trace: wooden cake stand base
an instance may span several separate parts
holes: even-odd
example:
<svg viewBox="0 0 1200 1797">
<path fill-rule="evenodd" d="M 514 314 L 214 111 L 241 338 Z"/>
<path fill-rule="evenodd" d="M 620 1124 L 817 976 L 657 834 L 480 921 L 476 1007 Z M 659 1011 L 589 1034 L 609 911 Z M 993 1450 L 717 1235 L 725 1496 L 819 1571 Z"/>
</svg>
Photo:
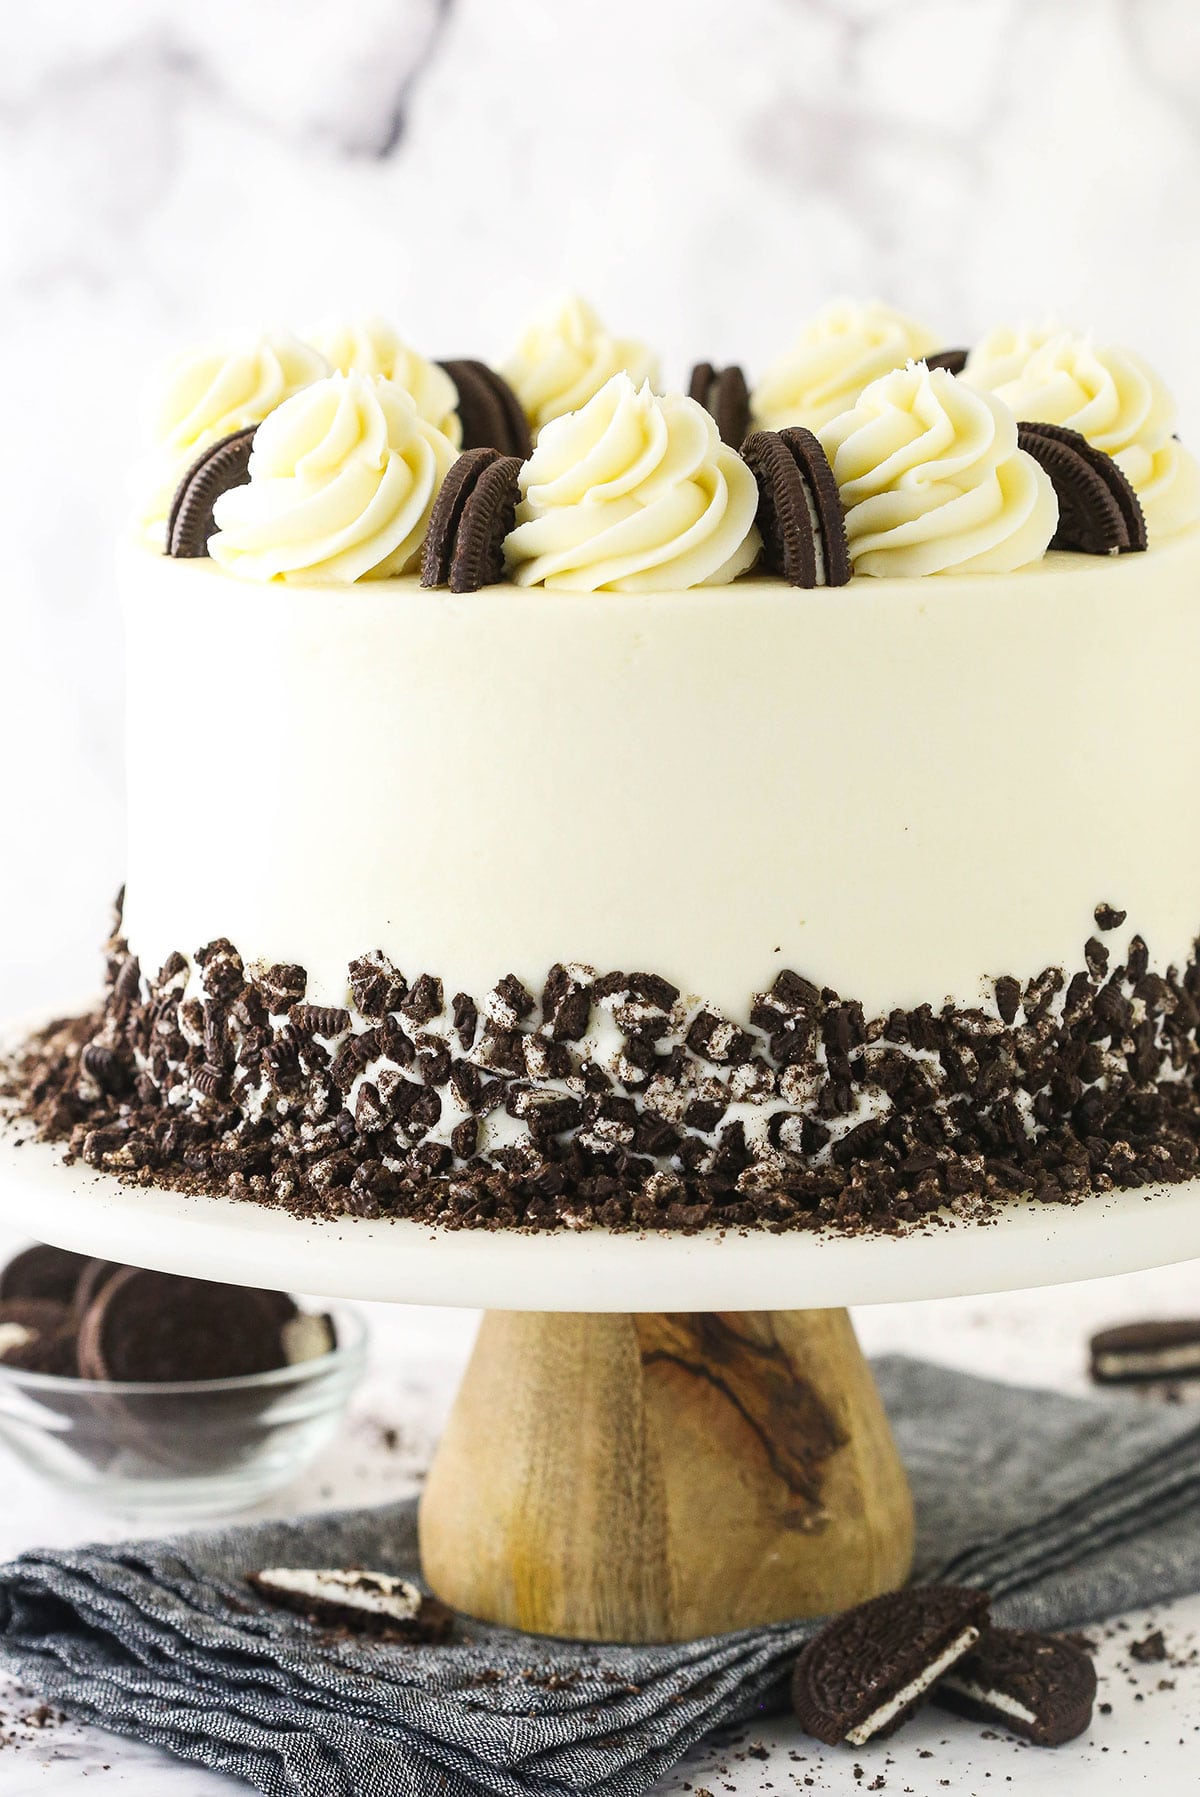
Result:
<svg viewBox="0 0 1200 1797">
<path fill-rule="evenodd" d="M 903 1583 L 912 1564 L 913 1520 L 909 1489 L 876 1389 L 844 1309 L 733 1314 L 575 1314 L 488 1312 L 423 1495 L 420 1520 L 423 1567 L 434 1592 L 465 1614 L 525 1630 L 581 1640 L 635 1642 L 680 1641 L 755 1625 L 838 1610 Z"/>
</svg>

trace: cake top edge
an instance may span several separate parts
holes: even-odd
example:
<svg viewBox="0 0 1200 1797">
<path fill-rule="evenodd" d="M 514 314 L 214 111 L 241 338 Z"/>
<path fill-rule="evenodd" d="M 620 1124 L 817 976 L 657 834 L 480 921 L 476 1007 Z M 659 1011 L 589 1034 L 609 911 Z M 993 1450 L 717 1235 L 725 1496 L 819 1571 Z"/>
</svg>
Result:
<svg viewBox="0 0 1200 1797">
<path fill-rule="evenodd" d="M 833 302 L 752 387 L 739 368 L 696 363 L 687 393 L 662 387 L 657 356 L 639 339 L 613 336 L 586 302 L 570 296 L 542 313 L 499 369 L 470 357 L 437 362 L 414 350 L 384 318 L 316 325 L 302 337 L 276 328 L 204 345 L 175 359 L 154 400 L 139 530 L 146 543 L 176 559 L 207 559 L 240 581 L 333 587 L 409 576 L 457 592 L 532 586 L 559 593 L 668 593 L 761 577 L 800 589 L 890 578 L 1006 574 L 1043 567 L 1048 551 L 1116 558 L 1162 544 L 1200 521 L 1200 465 L 1175 434 L 1176 406 L 1158 373 L 1137 353 L 1054 323 L 993 329 L 969 349 L 942 349 L 932 330 L 879 302 Z"/>
</svg>

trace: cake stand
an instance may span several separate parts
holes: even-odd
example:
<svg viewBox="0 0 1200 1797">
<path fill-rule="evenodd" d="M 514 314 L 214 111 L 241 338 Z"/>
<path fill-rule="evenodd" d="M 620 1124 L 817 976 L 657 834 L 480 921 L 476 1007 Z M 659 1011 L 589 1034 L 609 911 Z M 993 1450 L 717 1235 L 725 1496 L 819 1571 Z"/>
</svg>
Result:
<svg viewBox="0 0 1200 1797">
<path fill-rule="evenodd" d="M 62 1159 L 61 1151 L 0 1131 L 0 1218 L 61 1248 L 193 1276 L 364 1299 L 484 1308 L 487 1313 L 421 1500 L 421 1552 L 430 1587 L 463 1613 L 539 1633 L 598 1641 L 672 1641 L 839 1609 L 902 1583 L 912 1563 L 913 1516 L 907 1481 L 845 1305 L 1016 1289 L 1138 1270 L 1200 1256 L 1200 1182 L 1089 1199 L 1072 1208 L 1019 1203 L 988 1225 L 944 1222 L 898 1238 L 749 1233 L 634 1236 L 594 1230 L 548 1234 L 441 1232 L 403 1221 L 305 1221 L 265 1207 L 136 1186 Z"/>
</svg>

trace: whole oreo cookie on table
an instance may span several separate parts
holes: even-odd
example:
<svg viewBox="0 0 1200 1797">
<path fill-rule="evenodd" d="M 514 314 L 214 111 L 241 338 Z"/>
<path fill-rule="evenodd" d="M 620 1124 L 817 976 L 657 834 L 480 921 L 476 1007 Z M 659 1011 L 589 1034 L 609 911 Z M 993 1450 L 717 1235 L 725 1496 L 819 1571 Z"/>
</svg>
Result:
<svg viewBox="0 0 1200 1797">
<path fill-rule="evenodd" d="M 208 540 L 215 532 L 213 509 L 218 499 L 228 490 L 246 483 L 256 425 L 232 433 L 203 451 L 184 475 L 177 489 L 167 521 L 166 553 L 173 558 L 194 559 L 206 557 Z"/>
<path fill-rule="evenodd" d="M 1098 1332 L 1090 1341 L 1090 1373 L 1096 1383 L 1132 1383 L 1160 1379 L 1175 1379 L 1200 1374 L 1200 1319 L 1150 1320 L 1115 1327 Z"/>
<path fill-rule="evenodd" d="M 924 1700 L 936 1683 L 975 1646 L 988 1622 L 989 1599 L 984 1591 L 951 1586 L 925 1586 L 888 1593 L 833 1618 L 801 1651 L 792 1674 L 791 1695 L 796 1715 L 807 1733 L 831 1746 L 845 1741 L 855 1746 L 892 1734 Z"/>
<path fill-rule="evenodd" d="M 703 406 L 713 418 L 723 442 L 735 449 L 740 449 L 752 425 L 749 390 L 742 369 L 735 364 L 719 369 L 706 362 L 694 366 L 689 383 L 689 396 Z"/>
<path fill-rule="evenodd" d="M 1049 547 L 1099 555 L 1145 551 L 1147 547 L 1147 531 L 1141 505 L 1126 475 L 1111 456 L 1093 446 L 1081 433 L 1064 427 L 1036 422 L 1021 422 L 1018 426 L 1018 445 L 1037 460 L 1053 483 L 1060 507 L 1059 525 Z"/>
<path fill-rule="evenodd" d="M 526 460 L 533 450 L 528 422 L 520 402 L 510 386 L 498 372 L 480 360 L 467 358 L 443 361 L 439 365 L 454 383 L 458 396 L 457 410 L 462 430 L 462 451 L 484 447 Z"/>
<path fill-rule="evenodd" d="M 514 525 L 519 492 L 520 459 L 486 447 L 464 451 L 453 463 L 439 491 L 428 526 L 421 567 L 421 584 L 426 587 L 448 586 L 455 593 L 471 592 L 500 581 L 504 572 L 503 541 Z"/>
<path fill-rule="evenodd" d="M 1066 1639 L 1025 1631 L 989 1627 L 974 1650 L 962 1660 L 938 1683 L 933 1699 L 943 1707 L 981 1721 L 995 1723 L 1037 1745 L 1051 1747 L 1063 1744 L 1083 1733 L 1091 1722 L 1097 1684 L 1093 1660 L 1083 1649 Z"/>
<path fill-rule="evenodd" d="M 742 444 L 741 454 L 755 476 L 760 496 L 756 522 L 763 541 L 763 558 L 766 568 L 799 588 L 844 585 L 851 579 L 852 565 L 837 484 L 822 446 L 813 433 L 799 426 L 778 431 L 753 431 Z"/>
<path fill-rule="evenodd" d="M 43 1243 L 36 1243 L 18 1254 L 0 1269 L 0 1301 L 15 1299 L 49 1299 L 63 1305 L 70 1305 L 73 1301 L 80 1277 L 89 1264 L 87 1257 Z"/>
</svg>

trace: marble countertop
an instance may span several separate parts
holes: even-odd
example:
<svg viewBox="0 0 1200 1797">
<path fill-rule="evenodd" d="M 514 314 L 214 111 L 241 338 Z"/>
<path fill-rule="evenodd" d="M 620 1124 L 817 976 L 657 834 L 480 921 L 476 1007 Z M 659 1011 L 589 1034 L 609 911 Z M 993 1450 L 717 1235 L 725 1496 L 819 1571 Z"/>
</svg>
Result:
<svg viewBox="0 0 1200 1797">
<path fill-rule="evenodd" d="M 1200 1602 L 1200 1596 L 1095 1628 L 1103 1705 L 1087 1738 L 1056 1752 L 1043 1752 L 928 1710 L 886 1745 L 859 1753 L 821 1748 L 785 1719 L 711 1741 L 657 1788 L 663 1797 L 727 1797 L 731 1794 L 888 1792 L 916 1797 L 983 1797 L 1006 1786 L 1096 1797 L 1152 1789 L 1167 1797 L 1193 1787 L 1200 1698 Z M 855 1313 L 867 1352 L 911 1351 L 1019 1382 L 1085 1391 L 1084 1348 L 1088 1334 L 1102 1323 L 1195 1310 L 1200 1262 L 1169 1269 L 1023 1294 L 877 1307 Z M 268 1515 L 397 1498 L 418 1489 L 472 1340 L 475 1313 L 371 1305 L 372 1364 L 339 1440 L 312 1470 L 274 1502 Z M 0 1681 L 0 1797 L 58 1797 L 84 1776 L 128 1797 L 213 1797 L 247 1788 L 238 1782 L 171 1760 L 155 1749 L 51 1717 L 39 1726 L 37 1697 Z M 84 1511 L 54 1495 L 0 1448 L 0 1557 L 31 1547 L 137 1533 L 130 1519 Z M 1169 1662 L 1139 1664 L 1128 1647 L 1156 1627 L 1165 1631 Z M 0 1240 L 0 1258 L 17 1244 Z"/>
</svg>

